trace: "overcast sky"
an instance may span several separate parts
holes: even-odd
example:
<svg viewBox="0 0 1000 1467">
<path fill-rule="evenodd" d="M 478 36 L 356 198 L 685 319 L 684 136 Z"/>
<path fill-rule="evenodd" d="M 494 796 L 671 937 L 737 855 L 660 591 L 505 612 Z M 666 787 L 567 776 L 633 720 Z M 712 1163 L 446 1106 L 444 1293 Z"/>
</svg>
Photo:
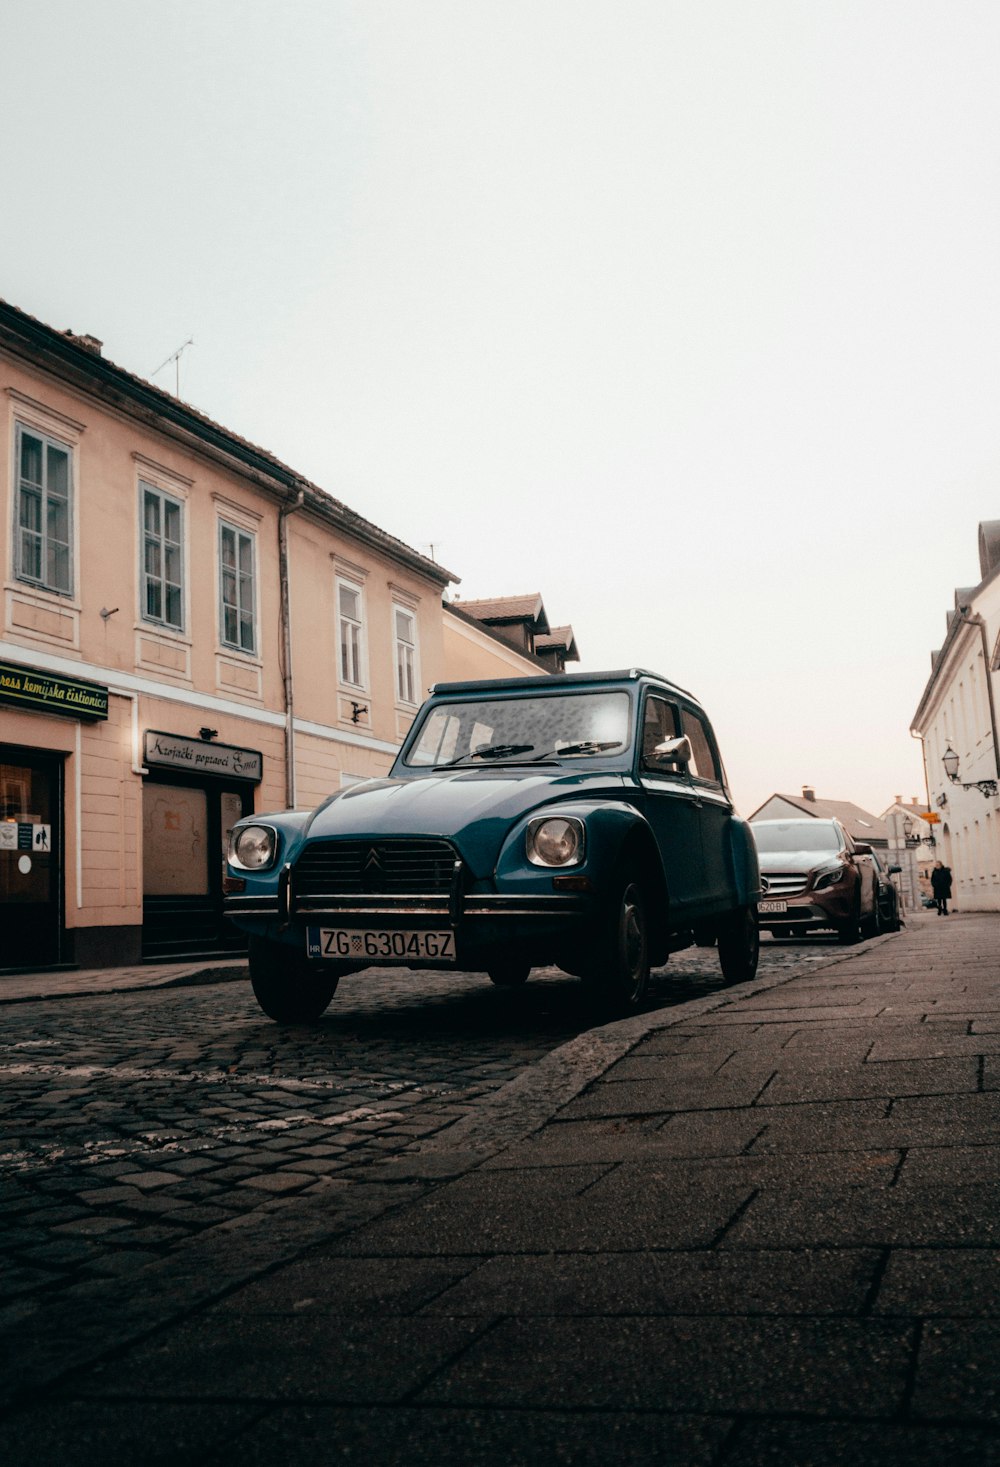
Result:
<svg viewBox="0 0 1000 1467">
<path fill-rule="evenodd" d="M 111 361 L 148 378 L 182 342 L 181 398 L 280 457 L 375 522 L 456 572 L 465 598 L 540 591 L 551 622 L 573 624 L 585 669 L 647 665 L 698 693 L 717 726 L 738 804 L 747 814 L 776 789 L 853 800 L 878 813 L 898 794 L 924 796 L 919 747 L 907 734 L 957 587 L 978 582 L 977 523 L 1000 516 L 1000 7 L 995 0 L 684 0 L 6 0 L 0 126 L 6 141 L 0 296 L 51 325 L 99 336 Z M 173 391 L 172 365 L 152 380 Z"/>
</svg>

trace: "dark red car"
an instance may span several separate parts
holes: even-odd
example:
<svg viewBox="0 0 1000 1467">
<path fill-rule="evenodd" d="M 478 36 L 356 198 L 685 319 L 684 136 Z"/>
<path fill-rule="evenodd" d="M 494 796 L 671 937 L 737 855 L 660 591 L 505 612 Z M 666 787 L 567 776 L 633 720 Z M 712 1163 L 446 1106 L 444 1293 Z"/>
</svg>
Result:
<svg viewBox="0 0 1000 1467">
<path fill-rule="evenodd" d="M 806 817 L 800 819 L 752 821 L 750 826 L 757 848 L 764 894 L 758 904 L 759 926 L 778 937 L 802 937 L 812 932 L 833 929 L 842 943 L 853 943 L 880 930 L 874 862 L 862 858 L 871 856 L 871 845 L 855 842 L 838 820 Z"/>
</svg>

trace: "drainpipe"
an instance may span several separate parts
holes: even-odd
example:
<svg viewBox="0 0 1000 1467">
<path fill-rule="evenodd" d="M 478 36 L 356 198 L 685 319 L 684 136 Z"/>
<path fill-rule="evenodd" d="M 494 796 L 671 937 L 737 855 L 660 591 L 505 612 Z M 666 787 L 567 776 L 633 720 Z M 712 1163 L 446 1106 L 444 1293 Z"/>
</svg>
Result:
<svg viewBox="0 0 1000 1467">
<path fill-rule="evenodd" d="M 294 711 L 288 548 L 287 517 L 302 508 L 305 496 L 304 489 L 300 487 L 294 500 L 279 510 L 278 530 L 280 601 L 285 721 L 285 779 L 287 808 L 294 808 L 296 801 L 295 778 Z"/>
</svg>

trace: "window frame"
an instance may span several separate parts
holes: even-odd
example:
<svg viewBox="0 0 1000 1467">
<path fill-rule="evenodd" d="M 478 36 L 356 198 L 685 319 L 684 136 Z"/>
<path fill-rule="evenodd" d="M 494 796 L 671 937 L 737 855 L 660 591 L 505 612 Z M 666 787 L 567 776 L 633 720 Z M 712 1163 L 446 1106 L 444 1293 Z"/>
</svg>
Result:
<svg viewBox="0 0 1000 1467">
<path fill-rule="evenodd" d="M 668 768 L 650 761 L 650 751 L 645 748 L 646 742 L 647 712 L 654 703 L 662 705 L 669 712 L 674 725 L 672 734 L 666 732 L 662 726 L 662 720 L 656 720 L 661 726 L 659 732 L 667 737 L 678 737 L 680 729 L 680 711 L 677 702 L 665 693 L 656 688 L 648 688 L 642 706 L 642 716 L 638 740 L 640 770 L 644 773 L 658 776 L 676 778 L 686 776 L 686 769 L 675 766 Z"/>
<path fill-rule="evenodd" d="M 76 515 L 75 510 L 76 462 L 75 443 L 15 415 L 12 515 L 12 558 L 14 579 L 25 586 L 72 601 L 75 596 L 76 573 L 75 556 Z M 23 468 L 23 440 L 26 433 L 41 445 L 42 480 L 38 486 L 39 526 L 38 531 L 30 531 L 22 521 L 22 508 L 25 498 Z M 48 483 L 48 453 L 52 448 L 66 456 L 66 541 L 54 541 L 49 532 L 50 497 Z M 48 579 L 48 569 L 51 547 L 57 543 L 65 548 L 66 585 L 57 585 Z M 34 574 L 25 567 L 24 536 L 26 531 L 38 538 L 39 575 Z"/>
<path fill-rule="evenodd" d="M 682 734 L 688 737 L 691 743 L 693 759 L 688 768 L 689 776 L 698 784 L 723 787 L 724 777 L 720 759 L 707 718 L 699 711 L 682 703 L 679 705 L 680 725 Z M 712 773 L 702 772 L 700 768 L 699 749 L 696 745 L 696 740 L 691 737 L 691 725 L 700 730 L 712 767 Z"/>
<path fill-rule="evenodd" d="M 368 692 L 366 607 L 363 584 L 337 572 L 335 576 L 335 617 L 338 684 L 356 691 Z M 340 597 L 343 589 L 357 595 L 358 617 L 344 616 Z M 355 629 L 356 635 L 350 646 L 352 667 L 345 667 L 347 648 L 344 641 L 344 626 Z M 348 675 L 350 670 L 357 674 L 357 681 Z"/>
<path fill-rule="evenodd" d="M 182 496 L 141 475 L 138 479 L 139 545 L 139 578 L 140 620 L 164 632 L 184 635 L 187 627 L 187 588 L 186 501 Z M 161 587 L 161 604 L 165 609 L 167 602 L 166 589 L 169 584 L 176 584 L 179 602 L 179 622 L 168 620 L 165 613 L 157 616 L 148 610 L 148 586 L 151 579 L 147 571 L 146 557 L 147 547 L 146 494 L 155 496 L 159 500 L 161 529 L 159 540 L 161 551 L 161 574 L 158 579 Z M 168 583 L 166 571 L 165 541 L 163 508 L 168 504 L 179 512 L 179 539 L 175 542 L 180 558 L 180 579 L 178 583 Z"/>
<path fill-rule="evenodd" d="M 395 694 L 397 703 L 407 708 L 419 707 L 419 643 L 417 614 L 414 609 L 397 601 L 392 601 Z M 407 618 L 411 629 L 411 637 L 409 641 L 399 635 L 397 617 Z M 404 669 L 408 676 L 409 692 L 402 686 Z M 409 654 L 404 663 L 401 659 L 401 652 L 405 648 Z"/>
<path fill-rule="evenodd" d="M 251 657 L 258 657 L 257 611 L 258 607 L 257 537 L 255 532 L 220 516 L 218 523 L 217 556 L 219 579 L 219 636 L 221 645 L 227 650 Z M 241 587 L 248 580 L 250 585 L 252 601 L 249 616 L 251 646 L 244 645 L 242 639 L 232 640 L 226 634 L 226 610 L 231 607 L 236 613 L 238 634 L 245 623 L 246 609 L 240 598 Z M 224 538 L 227 531 L 235 537 L 235 562 L 232 569 L 236 577 L 237 600 L 231 603 L 226 601 L 225 588 L 226 567 L 223 554 Z M 240 538 L 249 543 L 251 564 L 250 573 L 242 572 L 239 565 Z"/>
</svg>

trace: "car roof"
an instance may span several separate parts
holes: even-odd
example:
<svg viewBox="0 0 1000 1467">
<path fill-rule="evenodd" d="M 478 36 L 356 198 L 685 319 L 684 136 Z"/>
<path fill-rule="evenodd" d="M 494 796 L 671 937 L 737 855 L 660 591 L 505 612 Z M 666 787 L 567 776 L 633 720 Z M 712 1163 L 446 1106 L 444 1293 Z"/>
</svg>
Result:
<svg viewBox="0 0 1000 1467">
<path fill-rule="evenodd" d="M 599 684 L 650 681 L 702 707 L 695 696 L 661 675 L 646 669 L 636 668 L 608 671 L 533 675 L 510 678 L 436 683 L 430 690 L 432 695 L 443 695 L 513 691 L 523 689 L 532 691 L 587 687 Z"/>
</svg>

